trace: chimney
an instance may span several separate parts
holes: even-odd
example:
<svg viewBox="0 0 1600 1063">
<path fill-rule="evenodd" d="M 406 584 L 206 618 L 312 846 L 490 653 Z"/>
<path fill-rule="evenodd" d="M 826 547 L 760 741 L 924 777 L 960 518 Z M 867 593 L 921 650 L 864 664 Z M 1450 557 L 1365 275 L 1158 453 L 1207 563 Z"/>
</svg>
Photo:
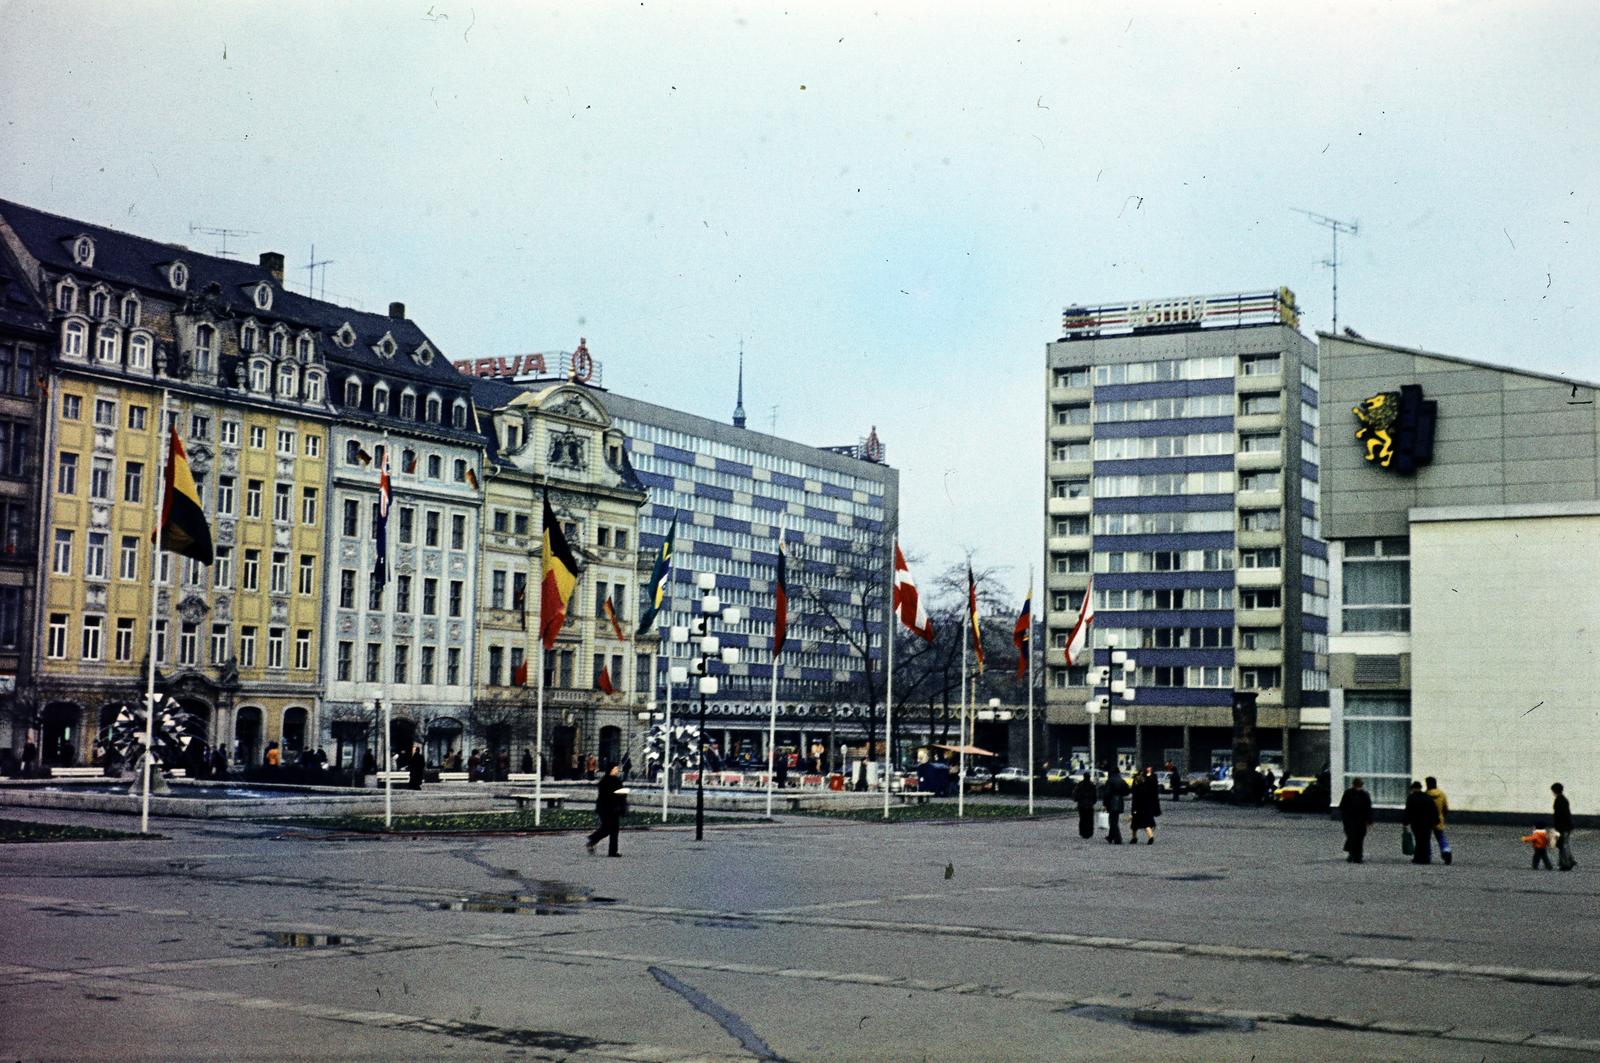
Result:
<svg viewBox="0 0 1600 1063">
<path fill-rule="evenodd" d="M 259 259 L 259 264 L 262 269 L 268 272 L 275 282 L 282 284 L 284 275 L 284 255 L 276 252 L 261 252 Z"/>
<path fill-rule="evenodd" d="M 389 317 L 396 320 L 405 320 L 406 316 L 405 305 L 403 302 L 394 301 L 389 304 Z"/>
</svg>

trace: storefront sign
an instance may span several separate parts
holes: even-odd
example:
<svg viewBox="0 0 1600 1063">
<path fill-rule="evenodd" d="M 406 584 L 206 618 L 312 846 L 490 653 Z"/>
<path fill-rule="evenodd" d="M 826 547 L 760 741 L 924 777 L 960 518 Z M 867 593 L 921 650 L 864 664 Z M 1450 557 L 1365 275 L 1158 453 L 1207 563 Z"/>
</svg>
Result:
<svg viewBox="0 0 1600 1063">
<path fill-rule="evenodd" d="M 1354 436 L 1362 448 L 1364 459 L 1369 463 L 1398 474 L 1412 474 L 1418 468 L 1431 462 L 1435 424 L 1437 416 L 1437 401 L 1425 400 L 1420 385 L 1404 385 L 1397 391 L 1386 391 L 1373 395 L 1352 410 L 1359 424 Z"/>
</svg>

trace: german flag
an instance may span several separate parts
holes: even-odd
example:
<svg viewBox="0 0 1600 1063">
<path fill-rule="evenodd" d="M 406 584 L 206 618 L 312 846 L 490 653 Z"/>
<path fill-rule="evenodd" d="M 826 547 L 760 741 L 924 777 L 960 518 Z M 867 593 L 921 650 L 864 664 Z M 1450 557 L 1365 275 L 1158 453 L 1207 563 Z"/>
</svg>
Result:
<svg viewBox="0 0 1600 1063">
<path fill-rule="evenodd" d="M 1018 651 L 1017 679 L 1022 680 L 1027 672 L 1031 650 L 1031 586 L 1014 628 L 1013 641 Z"/>
<path fill-rule="evenodd" d="M 975 579 L 969 563 L 968 570 L 968 605 L 969 619 L 976 663 L 975 674 L 981 674 L 985 669 L 985 657 L 979 619 Z"/>
<path fill-rule="evenodd" d="M 577 582 L 578 566 L 552 509 L 546 492 L 543 505 L 543 533 L 540 634 L 545 650 L 552 649 L 565 621 L 569 601 Z"/>
<path fill-rule="evenodd" d="M 158 532 L 153 537 L 160 548 L 208 565 L 214 561 L 212 537 L 184 449 L 175 428 L 171 428 L 165 490 Z"/>
</svg>

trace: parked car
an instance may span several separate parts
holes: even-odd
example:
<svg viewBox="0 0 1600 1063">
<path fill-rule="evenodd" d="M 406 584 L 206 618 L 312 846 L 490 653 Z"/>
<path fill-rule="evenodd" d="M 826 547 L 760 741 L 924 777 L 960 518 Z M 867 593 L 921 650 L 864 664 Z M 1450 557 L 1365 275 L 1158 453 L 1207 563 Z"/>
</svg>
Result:
<svg viewBox="0 0 1600 1063">
<path fill-rule="evenodd" d="M 1316 783 L 1316 778 L 1312 776 L 1296 776 L 1285 779 L 1281 785 L 1274 789 L 1271 799 L 1277 804 L 1282 805 L 1297 802 L 1303 797 L 1306 791 Z"/>
<path fill-rule="evenodd" d="M 1231 794 L 1234 788 L 1233 769 L 1229 768 L 1223 771 L 1220 776 L 1213 772 L 1207 793 L 1216 796 Z"/>
<path fill-rule="evenodd" d="M 965 791 L 974 792 L 992 791 L 994 787 L 994 775 L 988 768 L 976 766 L 968 768 L 965 774 Z"/>
<path fill-rule="evenodd" d="M 994 774 L 994 781 L 999 782 L 1025 782 L 1029 779 L 1027 769 L 1009 766 L 1001 769 Z"/>
<path fill-rule="evenodd" d="M 1209 792 L 1213 779 L 1210 772 L 1202 771 L 1197 771 L 1184 774 L 1183 780 L 1185 791 L 1202 798 Z"/>
<path fill-rule="evenodd" d="M 1066 767 L 1055 767 L 1047 770 L 1045 774 L 1045 781 L 1049 783 L 1064 784 L 1075 782 L 1077 777 Z"/>
</svg>

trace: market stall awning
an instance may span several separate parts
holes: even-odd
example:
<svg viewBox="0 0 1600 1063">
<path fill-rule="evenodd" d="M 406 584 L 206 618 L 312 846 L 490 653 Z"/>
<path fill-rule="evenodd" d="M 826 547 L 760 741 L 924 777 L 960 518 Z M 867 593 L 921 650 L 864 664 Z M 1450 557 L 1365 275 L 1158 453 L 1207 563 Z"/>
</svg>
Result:
<svg viewBox="0 0 1600 1063">
<path fill-rule="evenodd" d="M 968 755 L 987 756 L 996 756 L 996 753 L 971 745 L 962 746 L 938 744 L 934 748 L 957 754 L 964 753 Z"/>
</svg>

